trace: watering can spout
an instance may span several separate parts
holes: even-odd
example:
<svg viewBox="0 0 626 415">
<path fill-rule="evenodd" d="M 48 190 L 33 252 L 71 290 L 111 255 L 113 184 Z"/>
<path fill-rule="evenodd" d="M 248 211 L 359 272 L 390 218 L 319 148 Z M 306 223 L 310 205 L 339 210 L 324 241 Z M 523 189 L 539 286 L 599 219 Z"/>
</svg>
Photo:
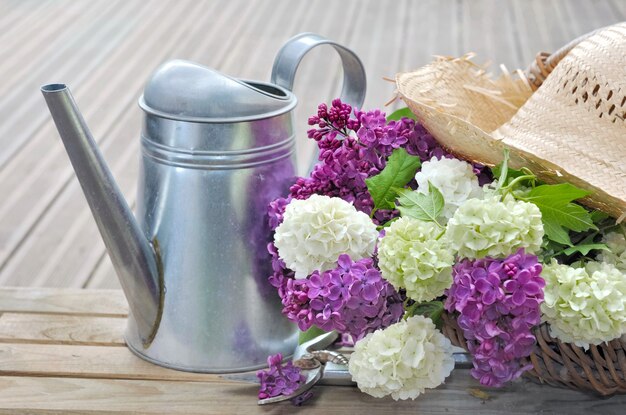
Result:
<svg viewBox="0 0 626 415">
<path fill-rule="evenodd" d="M 155 335 L 160 321 L 163 285 L 162 270 L 156 242 L 151 243 L 143 232 L 113 178 L 67 86 L 62 84 L 49 84 L 40 88 L 43 94 L 99 229 L 129 304 L 131 313 L 145 347 L 148 347 Z"/>
</svg>

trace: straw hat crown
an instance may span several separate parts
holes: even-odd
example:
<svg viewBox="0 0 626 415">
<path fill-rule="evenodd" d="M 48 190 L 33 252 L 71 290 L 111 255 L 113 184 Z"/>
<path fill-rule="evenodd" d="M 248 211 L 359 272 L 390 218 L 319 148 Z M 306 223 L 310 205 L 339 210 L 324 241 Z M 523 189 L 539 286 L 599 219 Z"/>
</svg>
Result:
<svg viewBox="0 0 626 415">
<path fill-rule="evenodd" d="M 499 79 L 493 79 L 467 58 L 441 58 L 413 72 L 397 74 L 396 81 L 399 94 L 431 133 L 448 149 L 463 158 L 489 165 L 501 162 L 505 146 L 511 150 L 511 163 L 513 167 L 527 166 L 541 179 L 549 183 L 568 182 L 592 192 L 583 202 L 592 207 L 600 209 L 619 219 L 626 213 L 626 22 L 598 31 L 575 46 L 558 64 L 535 93 L 524 76 L 515 79 L 505 72 Z"/>
</svg>

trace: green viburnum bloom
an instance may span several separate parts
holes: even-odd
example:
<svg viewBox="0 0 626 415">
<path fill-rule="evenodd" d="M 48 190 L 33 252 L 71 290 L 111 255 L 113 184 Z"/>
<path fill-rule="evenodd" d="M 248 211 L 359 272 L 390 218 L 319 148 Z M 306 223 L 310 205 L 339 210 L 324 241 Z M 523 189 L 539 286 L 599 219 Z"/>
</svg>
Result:
<svg viewBox="0 0 626 415">
<path fill-rule="evenodd" d="M 562 265 L 553 260 L 551 264 L 545 264 L 542 275 L 546 282 L 544 293 L 544 302 L 541 306 L 544 321 L 550 324 L 551 334 L 564 342 L 572 343 L 586 349 L 592 344 L 596 345 L 619 337 L 626 332 L 626 276 L 612 264 L 596 262 L 589 262 L 584 268 Z"/>
<path fill-rule="evenodd" d="M 447 224 L 446 236 L 450 243 L 451 248 L 458 252 L 459 257 L 475 259 L 488 256 L 497 257 L 505 257 L 523 247 L 529 253 L 535 253 L 540 249 L 544 232 L 541 213 L 535 204 L 514 200 L 511 196 L 507 196 L 503 201 L 499 201 L 497 197 L 488 198 L 483 200 L 477 199 L 469 199 L 461 205 Z"/>
<path fill-rule="evenodd" d="M 596 258 L 600 261 L 612 264 L 622 272 L 626 273 L 626 239 L 623 233 L 617 232 L 610 232 L 604 236 L 602 242 L 606 244 L 609 250 L 610 251 L 602 251 Z"/>
<path fill-rule="evenodd" d="M 445 237 L 441 237 L 442 229 L 433 222 L 426 222 L 407 217 L 402 217 L 391 224 L 386 230 L 385 236 L 380 239 L 378 249 L 379 267 L 383 277 L 393 285 L 396 289 L 405 288 L 408 297 L 418 302 L 429 301 L 443 294 L 444 290 L 450 287 L 452 280 L 451 268 L 454 261 L 454 257 Z"/>
</svg>

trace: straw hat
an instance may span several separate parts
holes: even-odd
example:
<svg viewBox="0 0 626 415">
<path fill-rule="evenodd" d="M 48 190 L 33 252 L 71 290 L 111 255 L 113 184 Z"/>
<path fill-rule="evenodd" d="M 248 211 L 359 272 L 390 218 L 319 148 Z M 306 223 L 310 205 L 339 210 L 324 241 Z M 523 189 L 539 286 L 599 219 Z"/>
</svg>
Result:
<svg viewBox="0 0 626 415">
<path fill-rule="evenodd" d="M 533 92 L 534 77 L 519 76 L 514 78 L 506 72 L 497 79 L 493 79 L 480 67 L 470 61 L 470 55 L 455 59 L 442 57 L 414 72 L 397 74 L 396 81 L 399 94 L 428 130 L 449 150 L 463 158 L 489 165 L 496 165 L 502 160 L 504 147 L 511 149 L 511 167 L 528 167 L 541 179 L 549 183 L 568 182 L 592 192 L 583 202 L 592 207 L 602 210 L 621 220 L 626 214 L 626 23 L 621 23 L 595 32 L 584 40 L 571 47 L 552 72 L 540 63 L 540 69 L 547 75 L 540 88 Z"/>
</svg>

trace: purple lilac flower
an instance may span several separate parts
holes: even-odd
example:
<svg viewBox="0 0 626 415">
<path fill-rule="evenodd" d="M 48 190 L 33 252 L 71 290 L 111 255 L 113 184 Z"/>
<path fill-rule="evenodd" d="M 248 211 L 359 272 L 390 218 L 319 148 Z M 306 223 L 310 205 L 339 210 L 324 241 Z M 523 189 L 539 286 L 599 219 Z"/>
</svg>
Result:
<svg viewBox="0 0 626 415">
<path fill-rule="evenodd" d="M 284 274 L 285 270 L 272 245 L 269 250 L 273 253 L 273 261 L 276 271 L 269 281 L 277 288 L 283 304 L 283 313 L 292 321 L 298 324 L 299 328 L 304 331 L 314 325 L 326 331 L 336 330 L 349 334 L 356 340 L 377 329 L 386 327 L 398 321 L 403 313 L 402 298 L 388 282 L 383 279 L 373 260 L 368 258 L 353 262 L 348 255 L 339 256 L 337 268 L 320 273 L 316 271 L 307 278 L 297 280 Z"/>
<path fill-rule="evenodd" d="M 518 377 L 533 365 L 522 365 L 522 360 L 530 355 L 537 340 L 532 332 L 533 327 L 540 323 L 540 305 L 543 300 L 543 289 L 545 282 L 540 275 L 542 268 L 536 256 L 527 254 L 522 249 L 503 260 L 490 258 L 474 260 L 465 259 L 455 265 L 453 272 L 453 284 L 446 294 L 447 298 L 445 305 L 447 311 L 459 313 L 457 321 L 464 334 L 468 348 L 473 357 L 472 375 L 484 385 L 498 387 Z"/>
<path fill-rule="evenodd" d="M 266 370 L 257 371 L 257 376 L 260 382 L 260 389 L 258 395 L 259 400 L 283 395 L 289 395 L 295 392 L 298 388 L 306 379 L 299 368 L 295 366 L 290 360 L 286 365 L 282 365 L 282 356 L 280 353 L 275 355 L 269 356 L 267 361 L 269 368 Z"/>
<path fill-rule="evenodd" d="M 308 119 L 308 124 L 312 126 L 315 125 L 319 127 L 308 131 L 308 137 L 318 141 L 324 138 L 334 139 L 336 135 L 347 136 L 350 130 L 356 131 L 360 127 L 357 120 L 351 117 L 352 108 L 349 104 L 342 103 L 340 99 L 336 99 L 332 101 L 330 110 L 325 103 L 319 104 L 317 114 Z"/>
<path fill-rule="evenodd" d="M 356 110 L 336 98 L 329 109 L 326 104 L 319 105 L 317 115 L 310 117 L 308 121 L 313 128 L 308 131 L 308 137 L 316 140 L 319 150 L 319 161 L 315 166 L 309 177 L 298 177 L 295 184 L 291 186 L 289 197 L 282 199 L 278 199 L 270 207 L 270 224 L 273 230 L 281 223 L 285 205 L 293 198 L 306 199 L 313 194 L 318 194 L 341 198 L 352 203 L 360 211 L 370 214 L 374 205 L 364 180 L 379 173 L 384 168 L 388 157 L 395 148 L 405 148 L 409 154 L 419 156 L 422 161 L 429 160 L 433 157 L 454 157 L 443 149 L 421 124 L 409 118 L 387 122 L 385 114 L 379 110 L 367 112 Z M 380 225 L 399 215 L 396 210 L 377 210 L 373 219 Z M 481 185 L 492 180 L 488 169 L 474 163 L 474 171 Z"/>
<path fill-rule="evenodd" d="M 273 232 L 282 222 L 285 209 L 291 200 L 291 197 L 287 198 L 281 198 L 276 199 L 271 202 L 268 207 L 268 211 L 269 227 Z"/>
<path fill-rule="evenodd" d="M 316 140 L 319 148 L 319 161 L 308 178 L 298 178 L 290 190 L 289 198 L 304 199 L 315 193 L 340 198 L 353 203 L 358 210 L 370 214 L 373 208 L 373 203 L 364 180 L 379 173 L 385 166 L 387 158 L 394 149 L 402 147 L 410 154 L 419 156 L 423 160 L 429 160 L 432 156 L 441 157 L 447 154 L 435 140 L 419 123 L 407 118 L 397 121 L 386 122 L 385 114 L 379 110 L 365 112 L 354 109 L 336 98 L 329 109 L 325 103 L 319 106 L 317 115 L 309 118 L 309 124 L 316 127 L 308 131 L 308 137 Z M 398 211 L 382 210 L 376 212 L 374 220 L 379 223 L 383 223 L 396 216 Z M 281 222 L 277 216 L 272 222 Z M 271 214 L 281 213 L 275 210 Z"/>
</svg>

